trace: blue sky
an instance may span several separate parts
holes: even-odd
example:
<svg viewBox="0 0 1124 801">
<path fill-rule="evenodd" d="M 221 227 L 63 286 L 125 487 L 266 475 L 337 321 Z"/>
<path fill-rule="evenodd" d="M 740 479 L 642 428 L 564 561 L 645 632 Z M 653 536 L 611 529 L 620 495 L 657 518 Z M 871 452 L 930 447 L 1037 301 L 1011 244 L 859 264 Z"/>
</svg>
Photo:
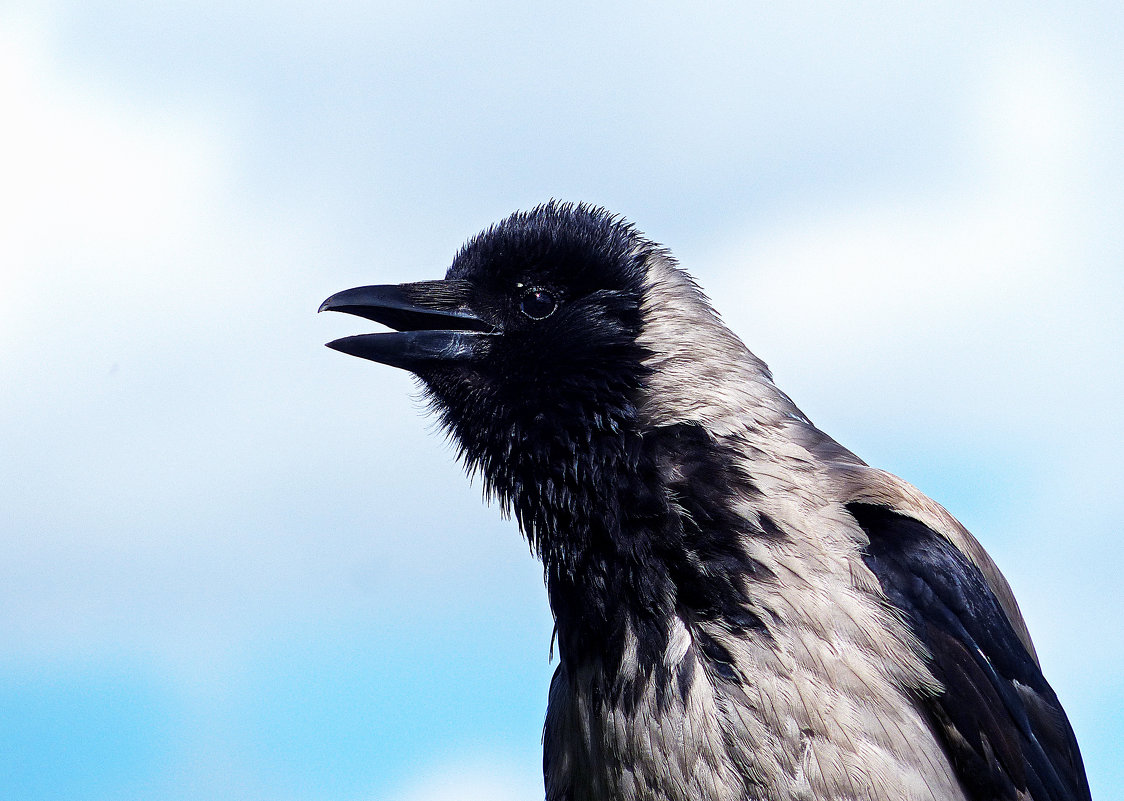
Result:
<svg viewBox="0 0 1124 801">
<path fill-rule="evenodd" d="M 681 4 L 374 4 L 222 2 L 15 2 L 0 9 L 0 442 L 0 796 L 5 799 L 525 799 L 540 793 L 539 735 L 546 698 L 550 621 L 539 569 L 515 531 L 462 475 L 406 375 L 324 350 L 322 342 L 356 332 L 353 319 L 314 313 L 328 293 L 359 284 L 439 277 L 462 240 L 511 211 L 554 197 L 607 204 L 672 249 L 806 414 L 869 462 L 901 474 L 946 505 L 978 535 L 1014 584 L 1047 672 L 1078 731 L 1096 797 L 1124 796 L 1124 648 L 1119 517 L 1124 271 L 1124 56 L 1118 48 L 1124 14 L 1111 4 L 714 4 L 685 13 Z"/>
</svg>

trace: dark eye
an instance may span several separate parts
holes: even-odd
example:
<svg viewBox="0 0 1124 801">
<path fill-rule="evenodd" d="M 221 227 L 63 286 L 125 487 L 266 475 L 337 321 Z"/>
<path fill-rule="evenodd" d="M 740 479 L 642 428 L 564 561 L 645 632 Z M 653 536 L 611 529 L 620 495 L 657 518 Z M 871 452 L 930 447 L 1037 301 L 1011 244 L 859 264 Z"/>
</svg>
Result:
<svg viewBox="0 0 1124 801">
<path fill-rule="evenodd" d="M 541 320 L 551 315 L 557 307 L 557 303 L 552 293 L 543 289 L 531 289 L 524 294 L 519 308 L 523 314 L 532 319 Z"/>
</svg>

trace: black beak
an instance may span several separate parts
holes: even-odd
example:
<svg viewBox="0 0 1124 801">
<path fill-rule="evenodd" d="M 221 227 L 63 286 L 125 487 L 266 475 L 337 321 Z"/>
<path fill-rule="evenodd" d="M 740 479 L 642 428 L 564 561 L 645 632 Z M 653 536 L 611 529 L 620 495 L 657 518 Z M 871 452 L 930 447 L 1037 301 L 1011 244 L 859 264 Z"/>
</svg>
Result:
<svg viewBox="0 0 1124 801">
<path fill-rule="evenodd" d="M 430 365 L 446 362 L 461 362 L 473 359 L 482 352 L 488 338 L 500 333 L 495 327 L 481 319 L 468 306 L 472 285 L 465 281 L 439 280 L 406 284 L 359 287 L 334 294 L 321 304 L 319 311 L 338 311 L 356 315 L 395 328 L 397 333 L 368 334 L 343 338 L 327 343 L 328 347 L 344 353 L 416 372 Z"/>
</svg>

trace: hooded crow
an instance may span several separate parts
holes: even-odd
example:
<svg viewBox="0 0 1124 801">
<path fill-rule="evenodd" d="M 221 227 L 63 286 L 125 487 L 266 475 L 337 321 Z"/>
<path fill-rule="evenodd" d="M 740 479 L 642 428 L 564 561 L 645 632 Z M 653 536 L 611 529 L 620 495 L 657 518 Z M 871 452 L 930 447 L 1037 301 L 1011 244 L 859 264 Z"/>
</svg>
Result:
<svg viewBox="0 0 1124 801">
<path fill-rule="evenodd" d="M 365 317 L 395 330 L 338 339 L 329 348 L 414 372 L 467 467 L 517 523 L 543 564 L 559 652 L 543 733 L 546 801 L 748 801 L 752 799 L 839 799 L 887 801 L 1075 801 L 1091 797 L 1077 743 L 1058 699 L 1046 682 L 1010 587 L 976 539 L 943 508 L 902 480 L 868 465 L 815 427 L 773 382 L 768 368 L 723 324 L 703 293 L 667 252 L 621 218 L 594 206 L 551 202 L 497 223 L 461 248 L 443 280 L 344 290 L 320 307 Z"/>
</svg>

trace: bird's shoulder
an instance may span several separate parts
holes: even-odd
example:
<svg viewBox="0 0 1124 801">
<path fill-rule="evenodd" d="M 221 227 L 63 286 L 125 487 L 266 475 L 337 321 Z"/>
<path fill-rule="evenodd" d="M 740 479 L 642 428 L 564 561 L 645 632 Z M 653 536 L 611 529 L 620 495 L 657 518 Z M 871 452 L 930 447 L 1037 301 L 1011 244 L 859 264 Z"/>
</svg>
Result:
<svg viewBox="0 0 1124 801">
<path fill-rule="evenodd" d="M 875 576 L 886 599 L 924 649 L 927 666 L 940 686 L 933 691 L 916 692 L 916 700 L 926 713 L 969 800 L 1076 801 L 1089 798 L 1089 790 L 1075 736 L 1057 697 L 1044 677 L 1008 585 L 977 541 L 945 512 L 914 491 L 899 494 L 896 506 L 884 493 L 869 493 L 845 504 L 868 539 L 861 558 Z"/>
</svg>

